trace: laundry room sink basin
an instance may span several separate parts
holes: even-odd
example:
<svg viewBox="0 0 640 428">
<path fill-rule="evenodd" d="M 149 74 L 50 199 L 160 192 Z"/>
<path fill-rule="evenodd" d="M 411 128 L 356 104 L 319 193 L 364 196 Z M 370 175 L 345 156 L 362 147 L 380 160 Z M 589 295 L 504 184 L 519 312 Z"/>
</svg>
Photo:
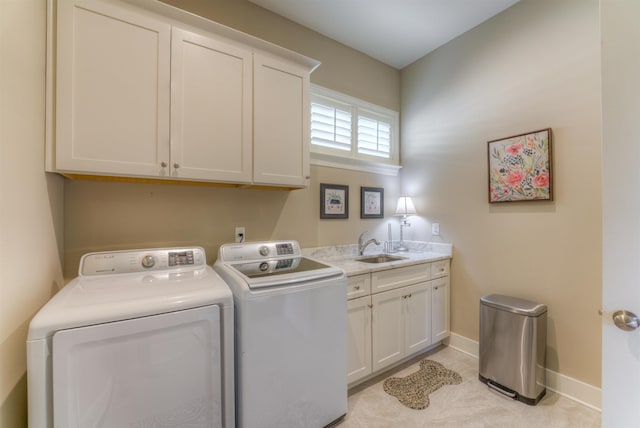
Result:
<svg viewBox="0 0 640 428">
<path fill-rule="evenodd" d="M 383 263 L 402 260 L 408 259 L 406 257 L 392 256 L 384 254 L 370 256 L 358 258 L 356 260 L 361 262 L 370 263 Z"/>
</svg>

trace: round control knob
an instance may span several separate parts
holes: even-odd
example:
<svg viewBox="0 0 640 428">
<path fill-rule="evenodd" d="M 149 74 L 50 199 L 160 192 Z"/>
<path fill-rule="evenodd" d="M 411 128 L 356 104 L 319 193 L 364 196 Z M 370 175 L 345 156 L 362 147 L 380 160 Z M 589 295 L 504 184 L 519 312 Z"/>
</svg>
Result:
<svg viewBox="0 0 640 428">
<path fill-rule="evenodd" d="M 262 246 L 261 248 L 260 246 L 259 252 L 261 256 L 267 256 L 269 253 L 269 248 L 266 246 Z"/>
<path fill-rule="evenodd" d="M 155 264 L 155 258 L 151 255 L 147 255 L 145 256 L 144 256 L 141 263 L 144 268 L 150 268 L 154 266 Z"/>
<path fill-rule="evenodd" d="M 259 270 L 263 272 L 268 270 L 269 266 L 268 263 L 264 262 L 259 265 Z"/>
</svg>

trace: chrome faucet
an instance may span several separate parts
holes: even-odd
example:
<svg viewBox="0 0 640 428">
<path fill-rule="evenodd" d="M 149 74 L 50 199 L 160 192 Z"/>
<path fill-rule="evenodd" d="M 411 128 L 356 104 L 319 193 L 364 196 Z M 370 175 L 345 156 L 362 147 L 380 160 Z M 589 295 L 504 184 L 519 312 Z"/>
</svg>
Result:
<svg viewBox="0 0 640 428">
<path fill-rule="evenodd" d="M 364 236 L 367 231 L 366 231 L 361 234 L 360 235 L 358 239 L 358 253 L 361 257 L 362 256 L 366 247 L 370 244 L 380 245 L 380 243 L 377 239 L 373 238 L 368 240 L 369 241 L 364 242 Z"/>
</svg>

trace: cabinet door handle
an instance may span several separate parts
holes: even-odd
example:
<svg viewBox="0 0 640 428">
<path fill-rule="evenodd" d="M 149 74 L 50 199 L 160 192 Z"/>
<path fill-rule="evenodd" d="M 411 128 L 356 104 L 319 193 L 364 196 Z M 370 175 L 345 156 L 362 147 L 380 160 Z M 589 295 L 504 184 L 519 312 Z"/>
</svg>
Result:
<svg viewBox="0 0 640 428">
<path fill-rule="evenodd" d="M 179 169 L 180 167 L 180 165 L 178 163 L 174 163 L 173 166 L 175 169 Z"/>
<path fill-rule="evenodd" d="M 373 305 L 371 304 L 366 305 L 370 308 L 373 308 Z"/>
<path fill-rule="evenodd" d="M 354 288 L 356 289 L 354 290 L 359 290 L 360 288 L 359 284 L 358 286 L 357 284 Z"/>
<path fill-rule="evenodd" d="M 438 290 L 438 286 L 436 286 L 435 285 L 434 290 Z"/>
<path fill-rule="evenodd" d="M 163 168 L 167 167 L 167 163 L 163 161 L 162 163 L 161 161 L 161 167 Z"/>
<path fill-rule="evenodd" d="M 411 298 L 412 296 L 412 294 L 410 294 L 409 293 L 408 298 Z"/>
</svg>

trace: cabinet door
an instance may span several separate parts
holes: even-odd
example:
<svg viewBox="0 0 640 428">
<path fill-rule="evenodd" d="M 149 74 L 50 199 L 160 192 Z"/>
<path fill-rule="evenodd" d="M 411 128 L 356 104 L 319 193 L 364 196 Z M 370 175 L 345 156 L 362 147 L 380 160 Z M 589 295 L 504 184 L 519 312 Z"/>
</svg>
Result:
<svg viewBox="0 0 640 428">
<path fill-rule="evenodd" d="M 309 72 L 302 67 L 254 53 L 254 182 L 262 184 L 304 187 L 309 183 L 309 146 L 310 142 L 309 103 Z"/>
<path fill-rule="evenodd" d="M 156 176 L 162 172 L 161 161 L 169 157 L 170 25 L 127 7 L 97 0 L 65 0 L 58 2 L 57 43 L 55 169 L 59 171 L 136 176 Z"/>
<path fill-rule="evenodd" d="M 348 383 L 352 383 L 372 373 L 371 332 L 371 296 L 360 297 L 347 302 L 348 312 Z"/>
<path fill-rule="evenodd" d="M 448 276 L 431 281 L 432 287 L 432 344 L 442 340 L 450 335 L 450 278 Z"/>
<path fill-rule="evenodd" d="M 372 338 L 373 371 L 377 371 L 390 365 L 402 359 L 405 354 L 405 329 L 404 304 L 406 292 L 404 288 L 383 292 L 372 296 Z"/>
<path fill-rule="evenodd" d="M 171 80 L 171 150 L 170 169 L 172 177 L 219 181 L 252 182 L 251 158 L 252 100 L 252 53 L 247 49 L 180 29 L 174 27 L 172 35 Z"/>
<path fill-rule="evenodd" d="M 425 348 L 431 344 L 431 286 L 430 282 L 424 282 L 416 285 L 403 288 L 404 292 L 405 314 L 405 348 L 407 356 L 417 352 Z"/>
</svg>

